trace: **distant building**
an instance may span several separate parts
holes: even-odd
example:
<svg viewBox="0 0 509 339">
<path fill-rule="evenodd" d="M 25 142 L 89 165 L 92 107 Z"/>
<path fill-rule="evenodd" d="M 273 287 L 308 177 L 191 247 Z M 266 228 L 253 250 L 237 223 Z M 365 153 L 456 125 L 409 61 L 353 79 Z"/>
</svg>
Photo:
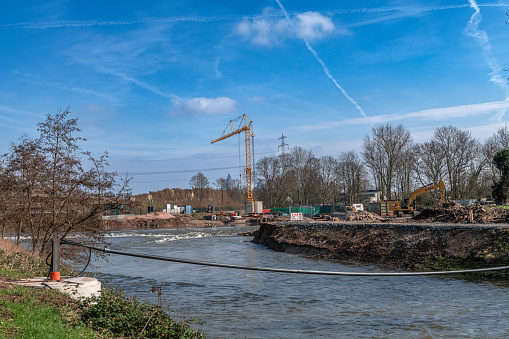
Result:
<svg viewBox="0 0 509 339">
<path fill-rule="evenodd" d="M 381 191 L 379 190 L 366 190 L 361 192 L 362 201 L 364 205 L 369 205 L 369 203 L 374 203 L 379 202 L 383 200 L 381 196 Z"/>
<path fill-rule="evenodd" d="M 226 189 L 229 190 L 232 188 L 232 179 L 230 174 L 228 174 L 226 181 Z"/>
</svg>

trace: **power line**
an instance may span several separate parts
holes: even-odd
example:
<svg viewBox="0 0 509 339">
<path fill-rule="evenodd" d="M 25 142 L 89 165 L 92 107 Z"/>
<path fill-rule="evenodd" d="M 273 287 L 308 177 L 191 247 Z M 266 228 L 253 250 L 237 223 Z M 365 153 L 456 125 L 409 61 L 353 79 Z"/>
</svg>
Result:
<svg viewBox="0 0 509 339">
<path fill-rule="evenodd" d="M 230 167 L 215 168 L 195 169 L 182 170 L 162 171 L 154 171 L 134 172 L 130 172 L 118 173 L 121 175 L 128 175 L 126 176 L 135 175 L 160 175 L 164 174 L 183 173 L 197 172 L 214 171 L 219 170 L 232 169 L 237 168 L 237 166 L 234 166 Z"/>
<path fill-rule="evenodd" d="M 227 158 L 231 158 L 231 155 L 222 155 L 224 156 L 220 156 L 210 157 L 211 156 L 203 157 L 181 158 L 175 158 L 153 159 L 143 159 L 121 160 L 111 160 L 108 162 L 113 163 L 126 163 L 133 162 L 137 163 L 152 162 L 163 162 L 184 161 L 203 160 L 214 159 Z M 270 152 L 266 152 L 258 153 L 258 155 L 270 154 L 274 154 L 278 152 L 272 151 Z"/>
<path fill-rule="evenodd" d="M 488 268 L 472 269 L 449 271 L 437 271 L 415 272 L 349 272 L 327 271 L 305 270 L 249 266 L 225 264 L 184 259 L 142 254 L 113 250 L 106 247 L 102 248 L 95 247 L 67 240 L 61 240 L 61 244 L 65 244 L 79 246 L 102 252 L 121 255 L 150 259 L 196 265 L 246 270 L 285 273 L 317 275 L 348 276 L 364 276 L 377 277 L 384 276 L 388 277 L 392 276 L 396 277 L 405 276 L 444 275 L 470 273 L 474 273 L 505 270 L 509 269 L 509 266 L 494 267 Z"/>
</svg>

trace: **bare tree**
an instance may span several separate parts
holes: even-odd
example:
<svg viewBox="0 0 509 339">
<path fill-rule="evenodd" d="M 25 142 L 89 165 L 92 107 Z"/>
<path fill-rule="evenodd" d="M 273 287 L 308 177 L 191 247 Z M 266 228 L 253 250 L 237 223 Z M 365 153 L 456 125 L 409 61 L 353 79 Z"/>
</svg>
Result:
<svg viewBox="0 0 509 339">
<path fill-rule="evenodd" d="M 401 124 L 395 127 L 389 124 L 372 127 L 372 137 L 366 136 L 364 140 L 362 154 L 367 166 L 371 171 L 377 185 L 381 190 L 383 195 L 390 199 L 393 192 L 393 187 L 398 171 L 401 170 L 405 162 L 406 150 L 412 146 L 412 139 L 410 133 Z"/>
<path fill-rule="evenodd" d="M 227 179 L 223 178 L 217 178 L 215 182 L 214 181 L 214 186 L 219 190 L 221 191 L 221 211 L 223 210 L 224 202 L 224 191 L 227 190 L 228 186 L 227 183 Z"/>
<path fill-rule="evenodd" d="M 44 222 L 44 215 L 41 213 L 32 213 L 33 209 L 40 210 L 44 210 L 45 200 L 42 191 L 46 170 L 48 163 L 40 151 L 40 145 L 39 141 L 30 139 L 26 136 L 22 136 L 18 145 L 11 143 L 10 153 L 6 155 L 6 173 L 8 178 L 10 178 L 12 196 L 17 212 L 9 221 L 17 224 L 16 231 L 17 236 L 16 243 L 19 244 L 22 231 L 24 227 L 29 227 L 32 237 L 32 247 L 36 249 L 42 229 L 37 226 Z"/>
<path fill-rule="evenodd" d="M 320 158 L 319 164 L 321 191 L 321 201 L 323 205 L 333 204 L 334 201 L 337 176 L 338 161 L 331 156 L 324 156 Z"/>
<path fill-rule="evenodd" d="M 285 190 L 283 184 L 282 163 L 280 157 L 262 157 L 256 164 L 256 180 L 263 182 L 259 192 L 264 203 L 269 206 L 275 206 L 283 203 L 285 195 Z"/>
<path fill-rule="evenodd" d="M 436 141 L 432 140 L 432 141 L 414 145 L 414 152 L 416 156 L 416 164 L 415 168 L 419 182 L 423 186 L 432 183 L 437 183 L 446 176 L 445 169 L 445 159 L 440 146 Z"/>
<path fill-rule="evenodd" d="M 289 195 L 293 202 L 299 204 L 304 205 L 310 203 L 319 203 L 319 199 L 317 198 L 315 202 L 315 197 L 318 197 L 319 184 L 319 171 L 318 160 L 311 151 L 306 150 L 300 147 L 294 147 L 288 156 L 289 161 L 291 165 L 291 169 L 287 172 L 289 189 L 293 186 L 294 189 L 293 194 Z"/>
<path fill-rule="evenodd" d="M 32 250 L 44 253 L 51 238 L 56 237 L 63 240 L 71 233 L 77 234 L 92 241 L 100 238 L 101 226 L 99 215 L 104 211 L 129 202 L 129 192 L 127 177 L 120 189 L 116 190 L 114 174 L 106 172 L 104 159 L 95 162 L 95 168 L 88 171 L 83 171 L 79 142 L 84 140 L 74 135 L 79 131 L 76 118 L 72 119 L 68 118 L 70 112 L 67 108 L 64 112 L 59 111 L 54 115 L 48 115 L 45 121 L 37 125 L 41 136 L 35 140 L 23 137 L 18 145 L 12 143 L 10 152 L 4 156 L 5 168 L 2 182 L 6 181 L 11 183 L 10 191 L 6 193 L 4 186 L 2 194 L 10 194 L 10 199 L 16 203 L 19 224 L 18 235 L 22 229 L 30 234 L 32 242 Z"/>
<path fill-rule="evenodd" d="M 409 145 L 402 150 L 402 157 L 400 165 L 397 169 L 395 179 L 396 177 L 395 185 L 396 189 L 395 191 L 398 200 L 405 198 L 409 198 L 411 194 L 415 188 L 415 161 L 416 157 L 412 147 L 413 146 Z"/>
<path fill-rule="evenodd" d="M 343 188 L 343 193 L 345 196 L 345 204 L 351 205 L 362 201 L 361 191 L 365 188 L 366 176 L 366 171 L 365 166 L 358 154 L 353 151 L 341 153 L 338 159 L 337 176 L 337 180 Z"/>
<path fill-rule="evenodd" d="M 461 130 L 454 126 L 445 126 L 436 128 L 432 140 L 436 142 L 444 159 L 447 177 L 447 181 L 449 185 L 449 193 L 453 199 L 458 199 L 470 197 L 469 188 L 472 188 L 472 182 L 476 182 L 484 163 L 483 161 L 478 161 L 478 156 L 481 155 L 479 142 L 472 137 L 470 132 Z"/>
<path fill-rule="evenodd" d="M 189 185 L 198 193 L 200 202 L 203 198 L 203 194 L 205 189 L 209 187 L 209 182 L 205 175 L 201 172 L 199 172 L 193 176 L 190 180 Z"/>
</svg>

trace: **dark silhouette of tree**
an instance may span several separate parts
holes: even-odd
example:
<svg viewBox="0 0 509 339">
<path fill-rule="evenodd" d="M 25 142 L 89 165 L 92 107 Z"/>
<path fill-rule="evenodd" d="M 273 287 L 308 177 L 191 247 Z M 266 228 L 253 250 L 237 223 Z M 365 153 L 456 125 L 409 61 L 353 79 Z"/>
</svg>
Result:
<svg viewBox="0 0 509 339">
<path fill-rule="evenodd" d="M 498 181 L 494 183 L 493 188 L 493 197 L 497 203 L 504 203 L 508 202 L 509 198 L 509 149 L 505 149 L 496 153 L 493 159 L 493 163 L 500 172 L 501 173 L 500 177 Z"/>
</svg>

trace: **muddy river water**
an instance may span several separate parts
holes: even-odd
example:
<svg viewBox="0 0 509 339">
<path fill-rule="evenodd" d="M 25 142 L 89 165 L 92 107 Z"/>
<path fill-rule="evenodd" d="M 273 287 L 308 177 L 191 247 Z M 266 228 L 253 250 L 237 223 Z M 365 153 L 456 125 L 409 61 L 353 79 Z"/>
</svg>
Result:
<svg viewBox="0 0 509 339">
<path fill-rule="evenodd" d="M 342 277 L 261 272 L 198 266 L 114 255 L 109 255 L 108 261 L 101 259 L 93 261 L 95 267 L 88 270 L 103 282 L 124 289 L 127 294 L 157 303 L 158 293 L 150 293 L 152 287 L 161 288 L 163 304 L 169 307 L 176 318 L 194 318 L 202 322 L 193 324 L 194 328 L 200 329 L 210 338 L 480 338 L 509 338 L 509 281 L 460 276 L 384 277 Z M 107 237 L 112 249 L 155 255 L 232 264 L 310 270 L 372 272 L 393 270 L 392 268 L 306 258 L 290 254 L 276 252 L 250 242 L 252 237 L 235 236 L 239 232 L 254 229 L 249 227 L 112 232 Z"/>
</svg>

